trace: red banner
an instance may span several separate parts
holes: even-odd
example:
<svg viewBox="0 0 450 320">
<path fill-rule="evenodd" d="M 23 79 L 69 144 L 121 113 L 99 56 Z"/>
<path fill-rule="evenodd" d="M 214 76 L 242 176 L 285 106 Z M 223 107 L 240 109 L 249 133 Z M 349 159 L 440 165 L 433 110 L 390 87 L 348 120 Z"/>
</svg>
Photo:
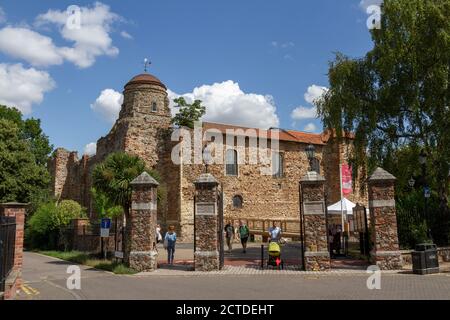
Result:
<svg viewBox="0 0 450 320">
<path fill-rule="evenodd" d="M 352 169 L 350 165 L 346 164 L 342 164 L 341 167 L 342 188 L 342 191 L 343 195 L 347 195 L 352 193 Z"/>
</svg>

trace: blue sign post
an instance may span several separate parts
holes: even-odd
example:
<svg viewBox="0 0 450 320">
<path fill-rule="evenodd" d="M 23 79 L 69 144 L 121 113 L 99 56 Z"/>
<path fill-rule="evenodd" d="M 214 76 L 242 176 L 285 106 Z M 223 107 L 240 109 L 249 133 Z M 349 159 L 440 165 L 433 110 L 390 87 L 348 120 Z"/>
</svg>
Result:
<svg viewBox="0 0 450 320">
<path fill-rule="evenodd" d="M 101 237 L 109 237 L 109 233 L 111 226 L 111 219 L 107 218 L 102 218 L 101 221 Z"/>
</svg>

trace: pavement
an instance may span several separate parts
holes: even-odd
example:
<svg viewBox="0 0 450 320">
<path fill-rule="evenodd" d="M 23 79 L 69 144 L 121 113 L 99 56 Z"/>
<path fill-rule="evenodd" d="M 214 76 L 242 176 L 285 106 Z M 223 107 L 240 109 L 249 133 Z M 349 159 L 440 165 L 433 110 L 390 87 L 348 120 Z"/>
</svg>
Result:
<svg viewBox="0 0 450 320">
<path fill-rule="evenodd" d="M 183 270 L 182 265 L 171 268 L 162 268 L 153 273 L 143 273 L 136 275 L 118 275 L 84 266 L 79 266 L 81 271 L 81 288 L 72 290 L 67 289 L 67 280 L 70 275 L 66 271 L 73 263 L 29 252 L 24 254 L 24 266 L 23 270 L 24 286 L 18 295 L 18 300 L 126 300 L 130 299 L 141 300 L 217 300 L 264 300 L 271 299 L 296 300 L 309 299 L 320 300 L 339 299 L 343 300 L 414 299 L 450 299 L 450 272 L 425 276 L 414 275 L 407 271 L 397 272 L 382 272 L 380 280 L 381 290 L 368 290 L 367 285 L 368 275 L 362 270 L 343 269 L 330 272 L 304 272 L 293 270 L 260 270 L 254 267 L 228 265 L 224 270 L 214 273 L 204 273 Z"/>
</svg>

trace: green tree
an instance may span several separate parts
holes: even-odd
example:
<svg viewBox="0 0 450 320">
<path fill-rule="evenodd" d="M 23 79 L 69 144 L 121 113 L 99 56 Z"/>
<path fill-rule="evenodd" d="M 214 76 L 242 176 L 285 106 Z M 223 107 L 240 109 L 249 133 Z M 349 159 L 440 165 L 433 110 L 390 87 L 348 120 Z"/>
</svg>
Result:
<svg viewBox="0 0 450 320">
<path fill-rule="evenodd" d="M 381 28 L 371 30 L 374 47 L 362 58 L 353 59 L 338 52 L 335 61 L 330 63 L 329 76 L 330 90 L 315 103 L 326 128 L 335 129 L 339 136 L 344 131 L 355 132 L 354 149 L 351 161 L 355 167 L 368 166 L 369 172 L 376 166 L 380 165 L 391 168 L 393 174 L 403 175 L 403 182 L 420 166 L 417 159 L 421 148 L 428 153 L 428 182 L 438 194 L 440 205 L 440 210 L 448 212 L 448 180 L 450 157 L 450 89 L 450 0 L 385 0 L 382 9 Z M 410 172 L 403 172 L 406 167 Z"/>
<path fill-rule="evenodd" d="M 200 100 L 195 100 L 193 104 L 188 104 L 182 96 L 174 100 L 180 110 L 172 119 L 172 123 L 180 127 L 183 126 L 193 129 L 195 122 L 200 120 L 202 116 L 206 113 L 206 108 L 200 104 L 203 102 Z"/>
<path fill-rule="evenodd" d="M 49 142 L 49 138 L 43 133 L 40 120 L 32 118 L 23 120 L 21 112 L 15 108 L 11 108 L 1 105 L 0 106 L 0 119 L 4 119 L 12 121 L 17 125 L 20 131 L 20 136 L 30 144 L 31 151 L 34 155 L 35 161 L 40 165 L 46 165 L 49 156 L 53 149 L 53 146 Z"/>
<path fill-rule="evenodd" d="M 37 163 L 34 153 L 31 151 L 29 143 L 24 139 L 20 129 L 15 122 L 5 119 L 0 119 L 0 202 L 15 201 L 26 203 L 37 197 L 38 194 L 42 194 L 49 186 L 50 178 L 49 174 L 45 167 Z"/>
<path fill-rule="evenodd" d="M 110 198 L 105 193 L 98 191 L 95 187 L 91 188 L 91 193 L 93 200 L 94 204 L 94 208 L 100 218 L 114 218 L 118 217 L 122 215 L 124 211 L 121 205 L 115 205 Z"/>
<path fill-rule="evenodd" d="M 68 226 L 73 219 L 87 217 L 81 206 L 76 201 L 70 200 L 64 200 L 59 203 L 52 201 L 47 202 L 40 205 L 28 221 L 27 226 L 27 241 L 31 246 L 36 248 L 55 249 L 62 243 L 65 250 L 68 246 L 64 228 Z"/>
<path fill-rule="evenodd" d="M 130 183 L 144 171 L 148 172 L 155 180 L 160 181 L 160 177 L 156 171 L 146 169 L 145 162 L 138 157 L 122 152 L 117 152 L 108 156 L 105 161 L 99 164 L 94 168 L 92 176 L 93 184 L 95 190 L 107 196 L 110 204 L 115 205 L 122 206 L 124 213 L 128 219 L 129 213 L 129 209 L 131 205 L 131 197 L 132 189 Z M 161 192 L 158 195 L 161 200 Z"/>
</svg>

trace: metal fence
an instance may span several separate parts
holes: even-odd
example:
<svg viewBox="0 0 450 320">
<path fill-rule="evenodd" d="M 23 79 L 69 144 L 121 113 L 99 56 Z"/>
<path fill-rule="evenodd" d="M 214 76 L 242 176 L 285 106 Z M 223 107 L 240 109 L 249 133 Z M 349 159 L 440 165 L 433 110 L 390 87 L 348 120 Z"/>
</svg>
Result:
<svg viewBox="0 0 450 320">
<path fill-rule="evenodd" d="M 14 217 L 0 217 L 0 292 L 4 292 L 6 278 L 8 277 L 14 266 L 15 245 L 16 229 L 16 223 Z"/>
</svg>

